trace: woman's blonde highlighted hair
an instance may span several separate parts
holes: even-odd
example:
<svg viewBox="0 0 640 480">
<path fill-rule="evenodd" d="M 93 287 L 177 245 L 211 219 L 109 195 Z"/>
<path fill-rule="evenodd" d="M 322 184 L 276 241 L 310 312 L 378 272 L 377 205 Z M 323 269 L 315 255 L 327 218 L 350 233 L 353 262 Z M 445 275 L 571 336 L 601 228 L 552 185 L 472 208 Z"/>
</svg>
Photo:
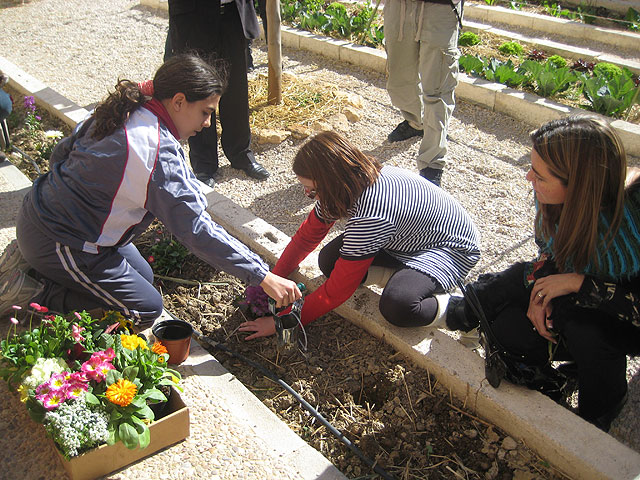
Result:
<svg viewBox="0 0 640 480">
<path fill-rule="evenodd" d="M 346 217 L 348 211 L 366 188 L 375 182 L 382 167 L 376 159 L 366 155 L 340 135 L 330 131 L 326 131 L 317 134 L 301 147 L 293 161 L 293 171 L 297 175 L 314 181 L 319 200 L 321 211 L 332 220 Z"/>
<path fill-rule="evenodd" d="M 549 122 L 531 133 L 533 148 L 543 160 L 553 175 L 567 187 L 565 202 L 561 205 L 540 205 L 536 219 L 536 236 L 546 242 L 553 238 L 553 256 L 560 271 L 565 271 L 570 265 L 574 271 L 581 271 L 591 262 L 595 262 L 596 267 L 603 267 L 597 264 L 597 248 L 607 246 L 617 233 L 623 215 L 624 187 L 626 172 L 626 157 L 623 145 L 615 131 L 603 120 L 594 116 L 581 115 L 567 117 Z M 610 228 L 601 238 L 598 232 L 600 213 L 606 214 Z M 598 245 L 601 240 L 605 244 Z"/>
</svg>

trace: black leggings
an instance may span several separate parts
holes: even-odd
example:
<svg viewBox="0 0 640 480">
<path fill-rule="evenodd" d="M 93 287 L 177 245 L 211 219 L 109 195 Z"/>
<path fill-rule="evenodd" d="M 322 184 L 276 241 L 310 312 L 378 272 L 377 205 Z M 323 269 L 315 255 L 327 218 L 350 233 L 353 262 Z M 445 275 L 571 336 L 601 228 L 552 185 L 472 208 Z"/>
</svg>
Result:
<svg viewBox="0 0 640 480">
<path fill-rule="evenodd" d="M 605 415 L 621 401 L 627 392 L 626 369 L 626 354 L 637 354 L 640 343 L 640 331 L 631 325 L 592 309 L 574 307 L 560 318 L 554 318 L 554 330 L 559 333 L 561 339 L 553 360 L 574 360 L 578 368 L 579 404 L 579 415 L 589 421 L 594 421 Z M 531 365 L 545 365 L 549 360 L 549 343 L 536 332 L 526 314 L 528 307 L 531 288 L 524 286 L 524 263 L 519 263 L 499 274 L 490 282 L 477 286 L 478 295 L 498 340 L 508 351 L 525 356 L 525 361 Z"/>
<path fill-rule="evenodd" d="M 387 321 L 397 326 L 406 327 L 426 326 L 432 323 L 438 312 L 438 304 L 433 294 L 445 292 L 437 281 L 429 275 L 407 267 L 401 262 L 385 252 L 381 250 L 374 259 L 372 265 L 398 269 L 392 276 L 384 289 L 380 299 L 379 306 L 380 311 Z M 330 242 L 320 251 L 318 259 L 319 267 L 325 276 L 329 277 L 340 255 L 340 249 L 343 243 L 343 235 L 340 235 Z M 366 274 L 362 281 L 366 281 Z"/>
</svg>

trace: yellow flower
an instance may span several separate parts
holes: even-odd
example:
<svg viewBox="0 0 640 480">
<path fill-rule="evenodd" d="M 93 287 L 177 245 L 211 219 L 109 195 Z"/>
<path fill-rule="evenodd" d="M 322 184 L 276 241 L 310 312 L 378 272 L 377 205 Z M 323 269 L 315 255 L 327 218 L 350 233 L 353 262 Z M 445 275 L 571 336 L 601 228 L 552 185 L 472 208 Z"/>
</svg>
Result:
<svg viewBox="0 0 640 480">
<path fill-rule="evenodd" d="M 124 379 L 120 379 L 108 387 L 105 394 L 107 398 L 110 402 L 123 407 L 128 406 L 133 400 L 137 392 L 137 388 L 135 384 L 128 380 Z"/>
<path fill-rule="evenodd" d="M 146 341 L 136 335 L 127 335 L 123 334 L 119 337 L 121 338 L 121 343 L 123 347 L 133 351 L 139 346 L 142 349 L 148 349 Z"/>
<path fill-rule="evenodd" d="M 155 342 L 152 347 L 152 351 L 158 355 L 167 354 L 168 352 L 167 348 L 161 343 L 159 342 Z"/>
<path fill-rule="evenodd" d="M 22 402 L 26 402 L 28 398 L 28 390 L 24 384 L 21 384 L 17 389 L 20 395 L 20 401 Z"/>
</svg>

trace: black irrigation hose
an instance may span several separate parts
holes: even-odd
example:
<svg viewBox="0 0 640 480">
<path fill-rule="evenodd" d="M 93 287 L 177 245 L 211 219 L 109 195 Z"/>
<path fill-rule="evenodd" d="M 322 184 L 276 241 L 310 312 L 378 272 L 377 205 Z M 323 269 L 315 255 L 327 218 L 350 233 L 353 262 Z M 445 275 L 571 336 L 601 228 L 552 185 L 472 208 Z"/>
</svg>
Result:
<svg viewBox="0 0 640 480">
<path fill-rule="evenodd" d="M 330 423 L 313 407 L 307 402 L 290 386 L 275 374 L 263 366 L 239 353 L 236 352 L 224 345 L 213 340 L 194 330 L 194 336 L 199 340 L 204 341 L 213 347 L 241 360 L 261 372 L 273 381 L 277 383 L 296 398 L 301 405 L 327 428 L 337 438 L 343 443 L 376 473 L 386 480 L 396 480 L 394 477 L 379 466 L 372 460 L 364 455 L 363 452 Z"/>
</svg>

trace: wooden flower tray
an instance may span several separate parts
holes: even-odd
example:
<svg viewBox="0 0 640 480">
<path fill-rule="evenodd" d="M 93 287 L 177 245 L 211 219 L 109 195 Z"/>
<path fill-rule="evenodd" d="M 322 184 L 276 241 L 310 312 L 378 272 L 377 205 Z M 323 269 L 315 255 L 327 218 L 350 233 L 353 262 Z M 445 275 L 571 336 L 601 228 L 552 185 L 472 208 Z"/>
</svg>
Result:
<svg viewBox="0 0 640 480">
<path fill-rule="evenodd" d="M 103 476 L 153 454 L 161 449 L 176 443 L 186 438 L 190 432 L 189 410 L 181 398 L 178 391 L 173 389 L 167 408 L 168 414 L 150 425 L 150 443 L 145 449 L 128 449 L 121 441 L 111 446 L 103 445 L 76 457 L 68 461 L 57 451 L 71 480 L 89 480 Z"/>
</svg>

